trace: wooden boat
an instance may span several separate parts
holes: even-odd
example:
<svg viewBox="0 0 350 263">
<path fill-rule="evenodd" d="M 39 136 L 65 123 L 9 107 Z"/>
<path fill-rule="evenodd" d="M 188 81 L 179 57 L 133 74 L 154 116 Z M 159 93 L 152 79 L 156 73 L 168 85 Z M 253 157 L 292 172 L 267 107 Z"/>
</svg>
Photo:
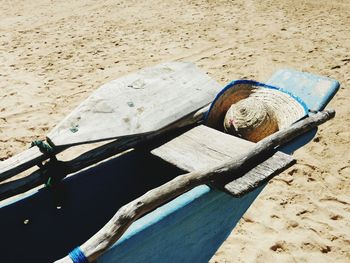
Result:
<svg viewBox="0 0 350 263">
<path fill-rule="evenodd" d="M 169 159 L 169 145 L 184 135 L 191 136 L 203 129 L 211 136 L 221 136 L 219 132 L 199 124 L 208 109 L 207 104 L 211 102 L 220 90 L 219 85 L 191 64 L 175 62 L 163 64 L 125 77 L 105 85 L 58 125 L 47 137 L 55 153 L 75 145 L 87 142 L 116 139 L 94 151 L 84 154 L 74 162 L 70 163 L 71 172 L 77 172 L 54 186 L 31 190 L 22 196 L 3 201 L 0 209 L 2 262 L 52 262 L 65 256 L 76 247 L 82 244 L 102 228 L 121 207 L 149 191 L 188 171 L 197 169 L 198 160 L 189 165 L 183 160 Z M 95 262 L 207 262 L 227 237 L 270 178 L 293 163 L 293 159 L 278 152 L 274 157 L 283 165 L 258 178 L 249 178 L 250 172 L 225 184 L 200 185 L 160 205 L 134 222 L 120 238 L 97 258 Z M 266 83 L 279 87 L 301 98 L 312 111 L 322 111 L 340 87 L 336 80 L 287 69 L 277 72 Z M 0 179 L 6 179 L 52 156 L 41 152 L 35 147 L 22 154 L 0 164 Z M 49 166 L 45 166 L 26 178 L 0 185 L 0 197 L 3 199 L 25 191 L 44 182 L 48 177 L 42 171 Z M 309 142 L 316 135 L 317 128 L 313 129 L 278 149 L 289 154 Z M 129 148 L 136 148 L 82 171 L 82 161 L 86 166 Z M 88 262 L 86 258 L 70 259 L 75 262 Z M 243 143 L 241 147 L 251 148 L 249 144 Z M 118 106 L 113 104 L 118 96 Z M 45 170 L 50 175 L 55 171 Z M 237 151 L 231 151 L 233 158 Z"/>
</svg>

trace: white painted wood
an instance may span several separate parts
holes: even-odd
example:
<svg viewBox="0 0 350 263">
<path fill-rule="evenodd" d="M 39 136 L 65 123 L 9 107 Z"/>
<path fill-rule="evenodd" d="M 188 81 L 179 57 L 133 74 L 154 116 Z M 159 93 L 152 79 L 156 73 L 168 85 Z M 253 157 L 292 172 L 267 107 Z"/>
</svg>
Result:
<svg viewBox="0 0 350 263">
<path fill-rule="evenodd" d="M 220 85 L 192 64 L 183 62 L 170 62 L 144 69 L 138 72 L 107 83 L 97 90 L 51 131 L 47 137 L 54 146 L 73 145 L 147 133 L 156 131 L 199 109 L 212 101 L 220 89 Z"/>
</svg>

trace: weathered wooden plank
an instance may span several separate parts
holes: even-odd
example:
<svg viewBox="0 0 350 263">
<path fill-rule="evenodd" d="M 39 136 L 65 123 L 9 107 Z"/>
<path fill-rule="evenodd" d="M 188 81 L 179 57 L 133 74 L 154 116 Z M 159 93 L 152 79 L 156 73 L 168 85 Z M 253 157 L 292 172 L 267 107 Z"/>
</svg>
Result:
<svg viewBox="0 0 350 263">
<path fill-rule="evenodd" d="M 73 173 L 119 153 L 131 148 L 137 148 L 152 141 L 156 141 L 160 137 L 169 132 L 198 122 L 203 119 L 204 114 L 207 112 L 208 108 L 207 106 L 200 109 L 196 112 L 185 117 L 158 131 L 142 136 L 131 136 L 116 140 L 84 153 L 72 160 L 65 162 L 65 165 L 69 173 Z M 0 187 L 0 201 L 10 197 L 27 191 L 46 182 L 47 178 L 44 176 L 48 172 L 47 167 L 44 167 L 39 170 L 35 171 L 26 177 L 13 181 L 1 184 Z"/>
<path fill-rule="evenodd" d="M 57 153 L 72 145 L 103 140 L 111 138 L 118 138 L 127 142 L 132 135 L 142 139 L 142 135 L 159 134 L 167 127 L 173 128 L 184 126 L 183 120 L 190 122 L 198 120 L 193 113 L 207 104 L 213 99 L 220 88 L 219 84 L 203 73 L 191 63 L 179 62 L 170 62 L 145 69 L 118 79 L 104 85 L 94 93 L 50 132 L 47 138 L 54 146 L 54 151 Z M 0 181 L 7 179 L 47 159 L 39 150 L 35 147 L 0 163 Z"/>
<path fill-rule="evenodd" d="M 186 171 L 204 170 L 222 164 L 249 152 L 254 147 L 255 143 L 250 142 L 221 132 L 206 126 L 200 125 L 181 135 L 152 151 L 153 154 Z M 217 187 L 224 189 L 235 196 L 240 195 L 256 187 L 270 178 L 286 169 L 294 163 L 294 158 L 281 152 L 276 152 L 273 156 L 259 164 L 259 165 L 250 170 L 243 176 L 231 182 L 216 184 Z"/>
<path fill-rule="evenodd" d="M 144 134 L 158 130 L 193 112 L 211 102 L 219 91 L 220 85 L 198 69 L 194 64 L 182 62 L 169 62 L 154 67 L 148 68 L 105 84 L 97 90 L 51 131 L 47 136 L 48 140 L 55 146 L 72 145 L 88 142 L 92 142 L 133 135 Z"/>
<path fill-rule="evenodd" d="M 232 195 L 237 197 L 245 194 L 251 190 L 254 189 L 264 183 L 268 180 L 282 172 L 286 169 L 294 164 L 295 160 L 292 156 L 285 154 L 281 152 L 277 152 L 267 160 L 263 162 L 251 170 L 244 174 L 245 175 L 236 179 L 231 182 L 222 184 L 216 184 L 215 186 L 226 191 Z"/>
<path fill-rule="evenodd" d="M 0 163 L 0 182 L 9 178 L 12 176 L 17 174 L 47 159 L 47 156 L 45 155 L 41 152 L 40 151 L 38 147 L 32 147 L 12 157 L 1 162 Z"/>
<path fill-rule="evenodd" d="M 246 153 L 254 144 L 254 143 L 223 133 L 209 127 L 202 125 L 200 125 L 166 143 L 163 145 L 151 151 L 153 154 L 182 169 L 188 171 L 202 170 L 222 163 L 240 154 Z"/>
</svg>

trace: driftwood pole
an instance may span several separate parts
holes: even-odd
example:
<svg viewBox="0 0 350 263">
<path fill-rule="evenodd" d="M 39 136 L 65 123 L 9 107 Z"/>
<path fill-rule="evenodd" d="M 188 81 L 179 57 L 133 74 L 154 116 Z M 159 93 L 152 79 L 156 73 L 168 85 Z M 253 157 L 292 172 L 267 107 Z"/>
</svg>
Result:
<svg viewBox="0 0 350 263">
<path fill-rule="evenodd" d="M 247 154 L 231 160 L 224 164 L 205 171 L 196 171 L 181 175 L 163 185 L 151 190 L 142 196 L 120 208 L 108 223 L 98 232 L 80 247 L 89 262 L 94 261 L 119 239 L 132 223 L 146 213 L 152 210 L 166 202 L 197 186 L 208 183 L 217 179 L 222 178 L 234 179 L 235 174 L 243 169 L 251 168 L 258 164 L 261 157 L 273 152 L 276 147 L 280 146 L 302 134 L 323 123 L 335 116 L 335 110 L 327 110 L 310 116 L 299 122 L 264 139 L 255 145 L 255 147 Z M 55 262 L 62 263 L 67 263 L 73 261 L 67 256 Z"/>
</svg>

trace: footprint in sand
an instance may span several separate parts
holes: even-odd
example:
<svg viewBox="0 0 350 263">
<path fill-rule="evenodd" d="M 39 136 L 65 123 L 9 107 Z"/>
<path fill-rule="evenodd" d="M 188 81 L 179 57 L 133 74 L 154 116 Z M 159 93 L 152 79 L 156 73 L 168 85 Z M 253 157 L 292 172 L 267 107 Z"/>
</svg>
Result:
<svg viewBox="0 0 350 263">
<path fill-rule="evenodd" d="M 330 217 L 330 219 L 334 220 L 338 220 L 343 219 L 343 216 L 336 214 L 331 214 Z"/>
<path fill-rule="evenodd" d="M 286 244 L 286 242 L 284 241 L 277 241 L 275 244 L 270 247 L 271 250 L 277 252 L 287 251 L 288 250 Z"/>
<path fill-rule="evenodd" d="M 345 177 L 349 177 L 350 175 L 350 166 L 348 165 L 343 167 L 342 167 L 338 170 L 338 174 L 339 174 Z"/>
</svg>

